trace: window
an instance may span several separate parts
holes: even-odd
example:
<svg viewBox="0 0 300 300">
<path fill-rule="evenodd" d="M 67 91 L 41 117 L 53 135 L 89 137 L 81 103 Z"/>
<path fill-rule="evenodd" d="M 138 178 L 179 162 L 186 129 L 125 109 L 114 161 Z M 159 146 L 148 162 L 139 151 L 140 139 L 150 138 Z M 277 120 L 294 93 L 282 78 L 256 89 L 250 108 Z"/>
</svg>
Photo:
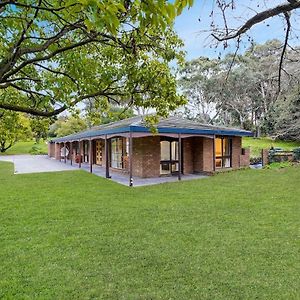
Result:
<svg viewBox="0 0 300 300">
<path fill-rule="evenodd" d="M 89 143 L 88 141 L 84 141 L 83 144 L 83 162 L 89 162 Z"/>
<path fill-rule="evenodd" d="M 161 144 L 161 161 L 167 160 L 166 161 L 170 160 L 170 142 L 168 141 L 161 141 L 160 146 Z"/>
<path fill-rule="evenodd" d="M 111 139 L 111 167 L 116 168 L 122 169 L 123 167 L 123 160 L 122 162 L 123 154 L 123 138 L 115 138 Z"/>
<path fill-rule="evenodd" d="M 179 159 L 178 148 L 178 141 L 161 140 L 160 144 L 161 156 L 160 170 L 160 174 L 163 175 L 167 175 L 173 173 L 178 172 L 179 168 L 179 164 L 178 159 Z"/>
<path fill-rule="evenodd" d="M 232 146 L 231 139 L 226 137 L 219 137 L 215 139 L 215 162 L 216 168 L 227 168 L 231 167 L 231 150 Z"/>
</svg>

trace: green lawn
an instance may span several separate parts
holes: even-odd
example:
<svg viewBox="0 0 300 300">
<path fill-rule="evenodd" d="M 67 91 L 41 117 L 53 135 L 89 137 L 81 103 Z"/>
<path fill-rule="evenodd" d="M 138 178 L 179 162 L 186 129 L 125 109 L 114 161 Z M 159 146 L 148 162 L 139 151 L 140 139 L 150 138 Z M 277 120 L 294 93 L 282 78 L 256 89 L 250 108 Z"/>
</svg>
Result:
<svg viewBox="0 0 300 300">
<path fill-rule="evenodd" d="M 243 137 L 243 147 L 250 147 L 251 151 L 251 157 L 257 157 L 261 156 L 261 150 L 273 147 L 279 147 L 285 150 L 291 150 L 295 148 L 300 147 L 300 142 L 291 142 L 283 141 L 279 140 L 275 141 L 269 138 L 259 138 Z"/>
<path fill-rule="evenodd" d="M 47 154 L 47 146 L 46 142 L 42 141 L 38 144 L 34 144 L 36 143 L 33 141 L 22 141 L 18 142 L 4 153 L 0 153 L 0 155 L 9 155 L 26 154 L 30 154 L 30 151 L 34 145 L 38 145 L 36 146 L 41 149 L 44 154 Z"/>
<path fill-rule="evenodd" d="M 300 167 L 271 170 L 245 170 L 221 174 L 205 179 L 146 187 L 130 188 L 95 176 L 83 171 L 74 171 L 40 174 L 12 175 L 13 164 L 1 162 L 0 170 L 0 298 L 9 299 L 247 299 L 299 299 L 300 291 L 300 184 Z"/>
</svg>

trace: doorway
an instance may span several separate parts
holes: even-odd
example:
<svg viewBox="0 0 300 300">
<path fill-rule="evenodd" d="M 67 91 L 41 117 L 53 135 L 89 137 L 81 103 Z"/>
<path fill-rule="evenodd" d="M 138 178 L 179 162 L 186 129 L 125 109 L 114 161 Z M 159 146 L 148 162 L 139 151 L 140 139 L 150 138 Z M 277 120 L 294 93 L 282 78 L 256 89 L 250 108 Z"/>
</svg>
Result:
<svg viewBox="0 0 300 300">
<path fill-rule="evenodd" d="M 177 140 L 173 140 L 165 139 L 160 141 L 160 147 L 161 156 L 160 163 L 160 174 L 163 175 L 173 175 L 178 174 L 179 170 L 179 153 L 178 149 L 179 145 Z"/>
<path fill-rule="evenodd" d="M 100 140 L 96 140 L 96 164 L 102 166 L 103 154 L 103 146 Z"/>
</svg>

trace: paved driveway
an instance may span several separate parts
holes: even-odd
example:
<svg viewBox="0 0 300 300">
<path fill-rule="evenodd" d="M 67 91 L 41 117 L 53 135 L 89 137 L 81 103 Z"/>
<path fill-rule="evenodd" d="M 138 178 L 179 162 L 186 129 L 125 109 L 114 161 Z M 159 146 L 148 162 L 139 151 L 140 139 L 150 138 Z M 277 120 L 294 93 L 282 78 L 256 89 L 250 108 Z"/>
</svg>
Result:
<svg viewBox="0 0 300 300">
<path fill-rule="evenodd" d="M 46 155 L 9 155 L 5 156 L 0 156 L 0 161 L 9 161 L 14 163 L 15 174 L 33 173 L 42 172 L 52 172 L 59 171 L 74 170 L 74 167 L 62 163 L 53 159 L 49 159 Z"/>
<path fill-rule="evenodd" d="M 78 164 L 74 163 L 71 167 L 69 160 L 66 164 L 62 162 L 52 159 L 45 155 L 13 155 L 9 156 L 0 156 L 0 161 L 10 161 L 14 163 L 15 174 L 34 173 L 51 172 L 73 170 L 78 170 Z M 177 176 L 173 176 L 169 177 L 145 178 L 133 177 L 133 186 L 141 186 L 158 184 L 168 182 L 173 182 L 177 181 Z M 122 174 L 118 172 L 110 172 L 111 180 L 119 183 L 125 185 L 129 185 L 129 179 L 128 174 Z M 105 177 L 105 168 L 98 166 L 93 165 L 93 174 L 101 177 Z M 206 178 L 207 176 L 202 175 L 198 174 L 182 175 L 182 180 L 191 180 L 195 179 Z M 89 165 L 83 162 L 81 169 L 89 172 Z"/>
</svg>

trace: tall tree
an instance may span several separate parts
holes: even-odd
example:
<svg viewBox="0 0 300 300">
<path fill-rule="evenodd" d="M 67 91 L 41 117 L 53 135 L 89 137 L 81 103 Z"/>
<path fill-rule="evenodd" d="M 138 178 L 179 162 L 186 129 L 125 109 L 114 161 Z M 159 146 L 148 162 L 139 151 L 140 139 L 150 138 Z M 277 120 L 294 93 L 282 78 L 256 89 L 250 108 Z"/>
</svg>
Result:
<svg viewBox="0 0 300 300">
<path fill-rule="evenodd" d="M 281 82 L 282 77 L 285 72 L 283 65 L 289 49 L 293 50 L 290 41 L 292 39 L 298 40 L 299 36 L 297 31 L 294 26 L 297 22 L 298 17 L 297 13 L 300 9 L 300 0 L 294 0 L 281 1 L 259 0 L 237 1 L 233 0 L 216 0 L 215 4 L 215 9 L 210 13 L 211 21 L 211 33 L 217 44 L 222 43 L 224 48 L 228 47 L 230 41 L 236 41 L 236 54 L 242 43 L 246 43 L 253 42 L 253 38 L 251 35 L 251 29 L 256 26 L 269 26 L 267 21 L 272 18 L 277 17 L 284 20 L 282 27 L 282 34 L 283 36 L 279 50 L 280 52 L 280 56 L 277 62 L 277 74 L 278 80 L 277 93 L 281 91 Z"/>
<path fill-rule="evenodd" d="M 86 129 L 87 127 L 85 120 L 78 116 L 74 115 L 75 116 L 60 116 L 50 127 L 49 135 L 53 137 L 54 136 L 60 137 L 68 135 L 79 132 Z"/>
<path fill-rule="evenodd" d="M 172 28 L 174 19 L 186 5 L 192 5 L 192 0 L 177 1 L 173 3 L 163 0 L 116 0 L 91 1 L 81 0 L 38 0 L 30 1 L 22 0 L 12 1 L 8 0 L 0 2 L 0 90 L 6 91 L 0 95 L 0 108 L 28 113 L 40 116 L 53 116 L 73 107 L 84 100 L 93 98 L 97 102 L 132 105 L 156 109 L 158 114 L 164 115 L 183 103 L 184 99 L 176 93 L 176 81 L 169 68 L 169 62 L 175 60 L 182 61 L 183 54 L 180 50 L 182 43 Z M 16 97 L 4 97 L 3 94 L 12 94 Z"/>
<path fill-rule="evenodd" d="M 0 110 L 0 152 L 4 153 L 7 150 L 13 146 L 17 141 L 21 139 L 32 138 L 29 121 L 26 117 L 19 113 L 4 110 Z"/>
<path fill-rule="evenodd" d="M 219 114 L 217 107 L 215 83 L 217 83 L 217 77 L 221 70 L 218 60 L 211 59 L 204 57 L 200 57 L 200 58 L 187 62 L 180 71 L 179 76 L 179 85 L 181 90 L 188 100 L 188 102 L 185 106 L 185 115 L 190 118 L 195 118 L 202 122 L 209 123 L 215 122 Z"/>
<path fill-rule="evenodd" d="M 292 93 L 282 100 L 277 107 L 276 112 L 275 111 L 276 116 L 274 136 L 281 139 L 294 140 L 300 141 L 300 84 L 297 89 L 292 91 Z"/>
<path fill-rule="evenodd" d="M 51 122 L 50 118 L 44 118 L 35 116 L 30 118 L 30 125 L 32 132 L 32 134 L 34 138 L 36 143 L 39 143 L 41 139 L 47 139 L 49 127 L 51 123 Z"/>
<path fill-rule="evenodd" d="M 203 57 L 186 63 L 186 66 L 182 69 L 179 81 L 182 91 L 189 100 L 188 109 L 192 107 L 194 112 L 199 112 L 203 115 L 207 112 L 208 115 L 201 119 L 209 122 L 242 127 L 246 129 L 256 131 L 257 135 L 261 133 L 269 135 L 274 135 L 279 134 L 279 128 L 289 130 L 286 126 L 280 127 L 279 121 L 282 120 L 283 124 L 288 124 L 279 117 L 284 115 L 281 113 L 285 111 L 285 119 L 290 113 L 293 120 L 292 116 L 296 116 L 294 112 L 286 108 L 291 105 L 294 111 L 300 108 L 290 99 L 295 99 L 295 90 L 300 89 L 299 76 L 300 62 L 298 61 L 294 51 L 288 51 L 285 63 L 285 69 L 289 71 L 282 76 L 282 87 L 280 95 L 277 92 L 278 81 L 277 72 L 277 64 L 280 59 L 280 41 L 273 40 L 261 45 L 255 44 L 242 55 L 230 54 L 223 59 L 217 60 L 211 60 Z M 212 111 L 204 110 L 209 104 Z M 235 58 L 233 63 L 233 55 Z"/>
</svg>

